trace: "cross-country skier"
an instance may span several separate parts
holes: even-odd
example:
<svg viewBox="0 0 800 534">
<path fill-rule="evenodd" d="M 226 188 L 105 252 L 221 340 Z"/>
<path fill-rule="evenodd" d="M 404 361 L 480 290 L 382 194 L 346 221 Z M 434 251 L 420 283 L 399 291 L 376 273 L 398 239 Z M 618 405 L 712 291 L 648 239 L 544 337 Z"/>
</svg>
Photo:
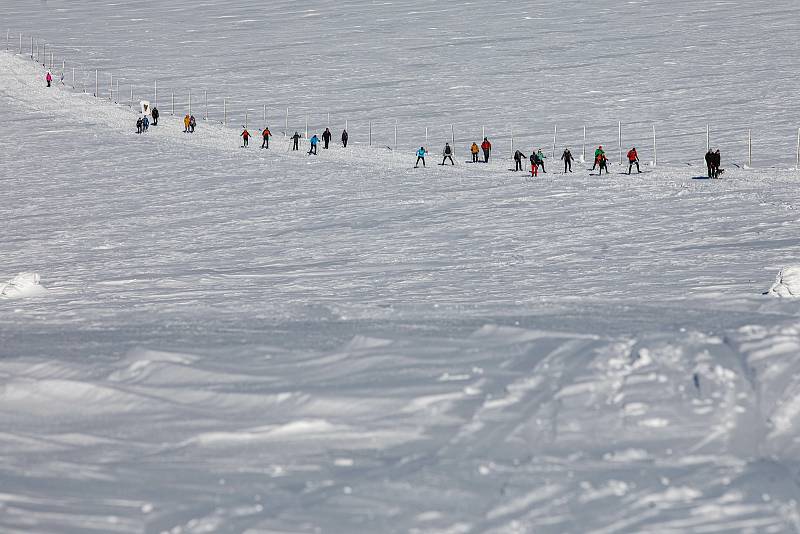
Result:
<svg viewBox="0 0 800 534">
<path fill-rule="evenodd" d="M 608 175 L 607 158 L 604 152 L 603 152 L 598 156 L 597 160 L 597 164 L 599 167 L 599 175 L 602 176 L 602 172 L 604 168 L 605 170 Z"/>
<path fill-rule="evenodd" d="M 572 160 L 573 162 L 573 157 L 569 148 L 566 148 L 562 154 L 561 158 L 564 162 L 564 173 L 572 172 L 571 166 Z"/>
<path fill-rule="evenodd" d="M 487 163 L 489 159 L 490 153 L 492 146 L 491 144 L 486 137 L 485 137 L 481 145 L 481 147 L 483 150 L 484 158 L 484 162 Z"/>
<path fill-rule="evenodd" d="M 713 177 L 713 162 L 714 154 L 710 147 L 705 155 L 705 161 L 707 165 L 708 177 L 709 179 Z"/>
<path fill-rule="evenodd" d="M 142 132 L 142 130 L 143 122 L 141 117 L 140 116 L 137 120 L 136 124 L 137 128 L 137 134 L 141 134 Z"/>
<path fill-rule="evenodd" d="M 196 121 L 195 117 L 192 115 L 190 116 L 189 125 L 189 131 L 190 133 L 194 133 L 196 126 Z"/>
<path fill-rule="evenodd" d="M 344 148 L 346 148 L 348 142 L 349 136 L 346 130 L 343 130 L 341 137 L 342 144 Z"/>
<path fill-rule="evenodd" d="M 154 107 L 151 111 L 151 115 L 153 118 L 153 126 L 157 126 L 159 115 L 159 113 L 158 109 Z"/>
<path fill-rule="evenodd" d="M 426 151 L 424 147 L 420 147 L 416 152 L 417 158 L 414 169 L 415 168 L 417 168 L 420 161 L 422 162 L 424 168 L 425 166 L 425 159 Z"/>
<path fill-rule="evenodd" d="M 537 155 L 538 163 L 541 167 L 543 173 L 547 173 L 546 172 L 544 161 L 545 157 L 541 148 L 537 151 Z"/>
<path fill-rule="evenodd" d="M 473 142 L 470 149 L 472 156 L 472 162 L 478 162 L 479 147 L 477 143 Z"/>
<path fill-rule="evenodd" d="M 713 178 L 719 178 L 723 171 L 720 169 L 721 161 L 721 156 L 718 148 L 714 153 L 712 158 L 712 162 Z"/>
<path fill-rule="evenodd" d="M 248 129 L 247 131 L 246 127 L 240 135 L 243 139 L 243 143 L 242 148 L 248 147 L 248 143 L 250 135 Z"/>
<path fill-rule="evenodd" d="M 633 148 L 627 153 L 627 157 L 629 161 L 629 166 L 628 175 L 632 174 L 631 173 L 632 167 L 635 164 L 637 167 L 637 173 L 641 173 L 639 165 L 639 161 L 638 154 L 635 147 L 631 147 Z"/>
<path fill-rule="evenodd" d="M 51 87 L 52 77 L 51 73 L 49 71 L 46 73 L 45 80 L 46 78 L 47 87 Z"/>
<path fill-rule="evenodd" d="M 594 170 L 598 164 L 601 156 L 605 157 L 605 153 L 601 144 L 595 151 L 595 157 L 593 166 L 591 170 Z"/>
<path fill-rule="evenodd" d="M 523 167 L 522 160 L 526 158 L 522 152 L 518 150 L 516 150 L 513 157 L 515 162 L 515 172 L 518 171 L 522 171 Z"/>
<path fill-rule="evenodd" d="M 310 141 L 310 149 L 308 153 L 308 155 L 317 155 L 317 145 L 319 141 L 319 139 L 315 133 L 311 138 Z"/>
<path fill-rule="evenodd" d="M 292 137 L 291 138 L 293 141 L 293 146 L 292 150 L 295 151 L 299 150 L 299 140 L 301 137 L 297 131 L 296 131 Z"/>
<path fill-rule="evenodd" d="M 187 113 L 184 118 L 184 127 L 185 125 L 184 133 L 189 133 L 190 117 Z"/>
<path fill-rule="evenodd" d="M 322 139 L 324 144 L 323 148 L 328 150 L 329 146 L 329 145 L 332 135 L 329 129 L 330 128 L 326 128 L 322 135 Z"/>
<path fill-rule="evenodd" d="M 266 128 L 262 131 L 262 139 L 263 139 L 261 148 L 264 149 L 269 149 L 269 137 L 272 135 L 268 127 L 264 127 Z"/>
<path fill-rule="evenodd" d="M 442 165 L 445 165 L 446 160 L 448 159 L 451 161 L 451 165 L 454 165 L 454 162 L 452 158 L 452 149 L 450 145 L 446 142 L 443 152 L 443 158 Z"/>
<path fill-rule="evenodd" d="M 534 177 L 538 176 L 538 159 L 537 155 L 535 151 L 532 151 L 532 152 L 529 158 L 531 166 L 531 176 Z"/>
</svg>

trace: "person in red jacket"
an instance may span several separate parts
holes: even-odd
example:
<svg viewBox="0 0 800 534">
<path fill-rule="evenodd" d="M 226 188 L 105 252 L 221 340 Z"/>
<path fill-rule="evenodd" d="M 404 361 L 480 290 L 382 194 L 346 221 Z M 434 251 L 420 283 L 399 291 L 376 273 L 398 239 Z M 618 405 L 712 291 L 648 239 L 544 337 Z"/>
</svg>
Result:
<svg viewBox="0 0 800 534">
<path fill-rule="evenodd" d="M 484 162 L 487 163 L 489 159 L 490 153 L 492 146 L 491 144 L 486 137 L 485 137 L 481 145 L 482 151 L 483 149 L 484 158 Z"/>
<path fill-rule="evenodd" d="M 631 147 L 633 148 L 627 153 L 627 155 L 629 162 L 629 166 L 628 175 L 632 174 L 631 173 L 632 167 L 635 164 L 637 167 L 637 173 L 641 173 L 639 165 L 639 160 L 637 152 L 635 147 Z"/>
<path fill-rule="evenodd" d="M 262 131 L 262 135 L 263 139 L 261 148 L 264 149 L 269 149 L 269 137 L 272 135 L 268 127 L 264 127 L 266 128 Z"/>
<path fill-rule="evenodd" d="M 250 135 L 247 129 L 244 129 L 242 133 L 240 135 L 243 139 L 243 146 L 241 147 L 248 147 L 248 142 Z"/>
</svg>

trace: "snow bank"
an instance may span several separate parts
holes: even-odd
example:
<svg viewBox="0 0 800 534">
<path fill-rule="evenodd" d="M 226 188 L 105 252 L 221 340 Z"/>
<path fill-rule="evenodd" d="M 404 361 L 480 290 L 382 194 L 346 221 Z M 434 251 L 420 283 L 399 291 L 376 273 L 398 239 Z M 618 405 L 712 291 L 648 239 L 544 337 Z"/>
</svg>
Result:
<svg viewBox="0 0 800 534">
<path fill-rule="evenodd" d="M 782 269 L 777 275 L 775 281 L 768 291 L 765 293 L 776 297 L 800 297 L 800 266 L 791 266 Z"/>
<path fill-rule="evenodd" d="M 19 274 L 9 281 L 0 285 L 0 298 L 24 298 L 42 294 L 47 291 L 43 286 L 39 285 L 40 279 L 40 275 L 37 273 L 24 272 Z"/>
</svg>

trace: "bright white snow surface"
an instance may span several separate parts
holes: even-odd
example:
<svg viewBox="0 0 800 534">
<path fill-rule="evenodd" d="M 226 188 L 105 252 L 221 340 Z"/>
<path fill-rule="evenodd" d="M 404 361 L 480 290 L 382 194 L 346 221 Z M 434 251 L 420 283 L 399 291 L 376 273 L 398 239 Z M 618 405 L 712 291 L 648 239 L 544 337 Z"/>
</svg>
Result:
<svg viewBox="0 0 800 534">
<path fill-rule="evenodd" d="M 551 171 L 531 183 L 509 171 L 506 157 L 489 165 L 442 167 L 412 170 L 412 155 L 362 147 L 324 151 L 316 158 L 286 152 L 282 138 L 268 151 L 238 149 L 238 132 L 202 122 L 194 135 L 180 133 L 179 118 L 166 116 L 144 136 L 133 133 L 133 111 L 61 88 L 44 89 L 40 67 L 0 52 L 2 235 L 0 280 L 35 271 L 48 291 L 28 298 L 0 300 L 0 530 L 7 532 L 495 533 L 794 532 L 799 531 L 800 317 L 797 300 L 762 296 L 777 271 L 798 258 L 799 183 L 795 171 L 729 169 L 721 180 L 695 180 L 705 169 L 681 165 L 627 177 L 614 165 L 610 177 L 590 177 L 583 166 L 570 176 Z"/>
</svg>

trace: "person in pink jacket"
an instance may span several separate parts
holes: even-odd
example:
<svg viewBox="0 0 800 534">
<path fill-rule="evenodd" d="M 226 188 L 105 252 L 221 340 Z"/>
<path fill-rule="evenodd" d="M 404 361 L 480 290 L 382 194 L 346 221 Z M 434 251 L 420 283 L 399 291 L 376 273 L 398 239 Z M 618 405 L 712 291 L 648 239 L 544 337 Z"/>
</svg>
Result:
<svg viewBox="0 0 800 534">
<path fill-rule="evenodd" d="M 48 71 L 45 78 L 46 79 L 47 87 L 51 87 L 52 77 L 51 73 Z"/>
</svg>

